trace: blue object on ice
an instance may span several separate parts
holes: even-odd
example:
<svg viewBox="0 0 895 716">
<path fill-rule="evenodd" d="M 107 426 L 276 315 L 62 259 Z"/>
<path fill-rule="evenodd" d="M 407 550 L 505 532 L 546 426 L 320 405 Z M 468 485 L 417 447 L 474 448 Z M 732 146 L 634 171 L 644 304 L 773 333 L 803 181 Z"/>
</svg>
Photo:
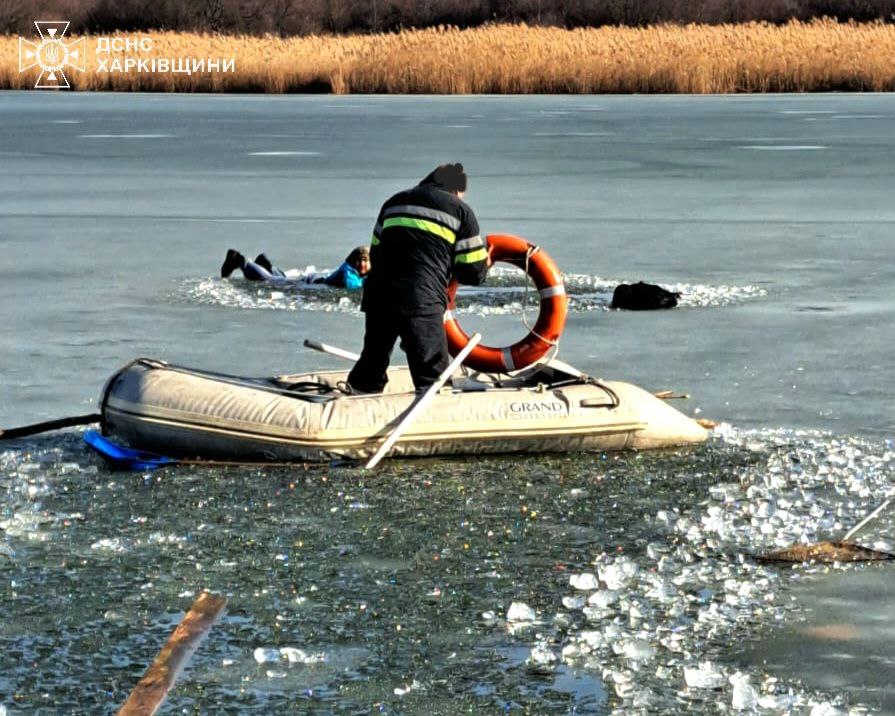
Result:
<svg viewBox="0 0 895 716">
<path fill-rule="evenodd" d="M 95 450 L 114 468 L 138 471 L 143 470 L 151 470 L 166 466 L 175 465 L 178 461 L 172 458 L 145 451 L 137 450 L 116 444 L 102 435 L 98 430 L 87 430 L 83 436 L 86 443 Z"/>
<path fill-rule="evenodd" d="M 350 290 L 358 290 L 363 287 L 364 279 L 355 268 L 346 262 L 343 262 L 340 266 L 323 280 L 323 283 L 331 286 L 344 288 Z"/>
</svg>

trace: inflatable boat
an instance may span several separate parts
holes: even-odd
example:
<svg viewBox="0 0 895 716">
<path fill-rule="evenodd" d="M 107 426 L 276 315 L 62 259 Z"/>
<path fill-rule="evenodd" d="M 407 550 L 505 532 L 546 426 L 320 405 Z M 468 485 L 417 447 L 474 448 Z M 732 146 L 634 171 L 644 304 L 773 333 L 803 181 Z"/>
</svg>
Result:
<svg viewBox="0 0 895 716">
<path fill-rule="evenodd" d="M 600 381 L 546 355 L 556 351 L 568 310 L 563 276 L 548 254 L 519 236 L 493 233 L 486 238 L 490 257 L 522 269 L 536 285 L 540 306 L 537 320 L 522 339 L 509 347 L 489 347 L 474 341 L 459 327 L 453 309 L 458 284 L 449 286 L 445 331 L 450 352 L 457 357 L 442 378 L 454 375 L 449 384 L 419 401 L 407 367 L 391 369 L 384 393 L 353 395 L 346 385 L 347 371 L 326 371 L 258 379 L 194 370 L 147 358 L 135 360 L 110 377 L 101 396 L 102 433 L 137 450 L 154 451 L 171 456 L 229 460 L 292 461 L 371 458 L 387 439 L 396 441 L 389 455 L 420 456 L 665 448 L 703 442 L 708 434 L 703 427 L 650 393 L 627 383 Z M 463 375 L 450 372 L 463 360 Z"/>
<path fill-rule="evenodd" d="M 101 397 L 102 433 L 131 447 L 181 457 L 236 460 L 291 461 L 369 458 L 417 399 L 407 367 L 391 368 L 387 387 L 382 394 L 350 394 L 346 389 L 347 371 L 336 370 L 262 378 L 247 378 L 186 368 L 143 357 L 124 366 L 108 380 Z M 431 456 L 593 450 L 651 449 L 702 443 L 708 434 L 703 427 L 659 398 L 631 384 L 594 379 L 555 359 L 506 375 L 467 370 L 442 389 L 401 436 L 390 454 L 397 456 Z"/>
</svg>

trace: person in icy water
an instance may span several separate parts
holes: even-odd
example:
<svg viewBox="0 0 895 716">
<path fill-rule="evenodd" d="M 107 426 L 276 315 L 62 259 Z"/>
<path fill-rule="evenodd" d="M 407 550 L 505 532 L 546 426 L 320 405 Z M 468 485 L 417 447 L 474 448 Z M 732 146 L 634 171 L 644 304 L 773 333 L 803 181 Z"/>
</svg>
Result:
<svg viewBox="0 0 895 716">
<path fill-rule="evenodd" d="M 462 284 L 479 285 L 484 282 L 489 266 L 488 248 L 472 209 L 462 200 L 468 183 L 462 164 L 446 164 L 436 168 L 417 185 L 388 199 L 380 210 L 371 240 L 372 268 L 364 286 L 361 308 L 365 315 L 365 334 L 362 352 L 346 381 L 353 391 L 361 393 L 380 393 L 386 384 L 391 352 L 399 336 L 416 390 L 425 389 L 436 381 L 450 362 L 443 320 L 447 302 L 446 290 L 452 277 Z"/>
<path fill-rule="evenodd" d="M 346 259 L 336 270 L 329 274 L 315 274 L 295 280 L 310 284 L 323 284 L 339 288 L 354 290 L 362 288 L 365 279 L 371 268 L 369 247 L 361 246 L 353 249 Z M 252 261 L 247 260 L 242 254 L 233 249 L 229 249 L 221 269 L 221 278 L 227 278 L 237 269 L 241 270 L 246 279 L 254 281 L 277 281 L 292 280 L 283 271 L 272 264 L 265 254 L 261 253 Z"/>
</svg>

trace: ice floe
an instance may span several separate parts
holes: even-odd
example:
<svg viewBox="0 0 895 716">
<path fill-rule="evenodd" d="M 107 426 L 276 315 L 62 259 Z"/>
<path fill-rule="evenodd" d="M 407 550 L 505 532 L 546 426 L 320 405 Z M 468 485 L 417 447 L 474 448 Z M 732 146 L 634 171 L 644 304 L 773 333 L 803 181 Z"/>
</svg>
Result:
<svg viewBox="0 0 895 716">
<path fill-rule="evenodd" d="M 890 480 L 895 464 L 890 442 L 884 448 L 859 438 L 841 438 L 818 432 L 773 430 L 739 431 L 727 425 L 709 448 L 751 456 L 737 472 L 739 481 L 707 486 L 704 498 L 689 508 L 663 507 L 643 516 L 653 537 L 639 552 L 594 554 L 590 570 L 577 571 L 564 578 L 573 593 L 559 597 L 552 620 L 548 608 L 537 631 L 510 631 L 516 638 L 528 643 L 531 651 L 526 667 L 547 674 L 561 664 L 598 673 L 620 701 L 621 712 L 642 707 L 681 709 L 684 703 L 702 711 L 702 703 L 725 703 L 735 712 L 830 714 L 865 713 L 863 707 L 851 707 L 839 696 L 810 692 L 766 674 L 750 672 L 729 646 L 761 625 L 794 619 L 800 607 L 787 596 L 787 582 L 819 568 L 811 565 L 782 570 L 753 559 L 768 548 L 840 535 L 895 490 Z M 891 528 L 886 521 L 868 528 L 875 540 L 884 542 Z"/>
</svg>

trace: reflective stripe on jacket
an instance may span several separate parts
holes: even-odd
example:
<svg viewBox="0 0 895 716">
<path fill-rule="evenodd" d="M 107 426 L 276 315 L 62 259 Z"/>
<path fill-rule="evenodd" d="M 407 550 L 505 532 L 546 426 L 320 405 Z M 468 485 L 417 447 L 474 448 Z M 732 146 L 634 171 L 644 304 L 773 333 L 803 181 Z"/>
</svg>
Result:
<svg viewBox="0 0 895 716">
<path fill-rule="evenodd" d="M 487 246 L 480 234 L 477 220 L 471 208 L 457 196 L 435 184 L 426 183 L 397 194 L 385 202 L 378 216 L 371 240 L 371 270 L 365 282 L 362 307 L 364 311 L 381 309 L 395 311 L 405 315 L 423 315 L 444 311 L 447 303 L 446 288 L 453 276 L 462 284 L 480 285 L 487 275 Z"/>
</svg>

